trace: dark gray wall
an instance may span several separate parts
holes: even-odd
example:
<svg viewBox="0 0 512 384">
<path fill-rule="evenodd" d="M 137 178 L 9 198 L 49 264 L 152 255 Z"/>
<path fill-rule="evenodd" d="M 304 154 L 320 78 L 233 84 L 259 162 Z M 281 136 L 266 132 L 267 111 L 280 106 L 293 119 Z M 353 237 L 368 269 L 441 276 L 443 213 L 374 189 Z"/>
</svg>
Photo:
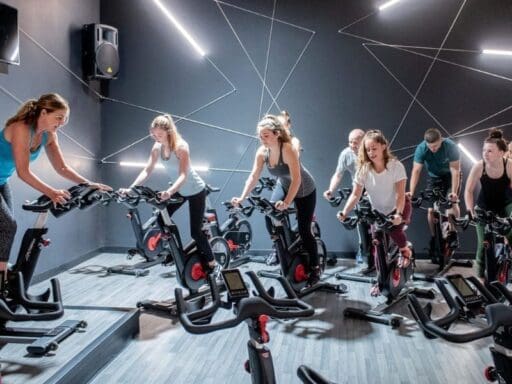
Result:
<svg viewBox="0 0 512 384">
<path fill-rule="evenodd" d="M 62 65 L 81 76 L 81 38 L 80 31 L 83 24 L 99 21 L 100 4 L 98 0 L 72 0 L 66 1 L 50 0 L 42 2 L 37 0 L 28 0 L 18 1 L 8 0 L 3 2 L 18 9 L 19 27 L 37 42 L 33 41 L 24 34 L 20 32 L 20 44 L 21 66 L 3 66 L 0 72 L 0 84 L 6 91 L 0 91 L 0 119 L 2 123 L 15 113 L 19 106 L 15 98 L 24 101 L 29 98 L 36 98 L 42 93 L 57 92 L 69 101 L 71 109 L 70 122 L 61 130 L 93 153 L 89 154 L 62 134 L 58 137 L 66 160 L 80 173 L 92 179 L 99 179 L 99 170 L 95 162 L 81 157 L 96 157 L 100 152 L 100 104 L 77 79 L 70 74 Z M 97 208 L 89 211 L 73 212 L 58 219 L 50 217 L 48 237 L 53 240 L 50 249 L 44 250 L 36 271 L 40 273 L 58 267 L 102 246 L 104 241 L 101 215 L 106 213 Z M 36 215 L 21 210 L 21 202 L 39 197 L 39 193 L 18 179 L 16 175 L 10 179 L 15 201 L 15 213 L 18 223 L 18 231 L 10 260 L 13 262 L 17 253 L 21 237 L 26 228 L 32 225 Z M 59 177 L 51 167 L 43 153 L 31 167 L 40 178 L 52 186 L 61 188 L 71 186 L 70 182 Z M 7 92 L 11 93 L 14 97 L 9 96 Z"/>
<path fill-rule="evenodd" d="M 384 66 L 414 95 L 433 59 L 385 46 L 367 46 L 377 59 L 361 44 L 374 40 L 385 43 L 424 47 L 440 47 L 447 33 L 451 31 L 443 47 L 477 51 L 486 46 L 512 49 L 512 10 L 509 0 L 477 1 L 439 0 L 405 1 L 386 11 L 362 18 L 376 10 L 381 1 L 363 0 L 339 1 L 277 0 L 275 18 L 315 31 L 315 35 L 278 99 L 279 105 L 291 112 L 294 130 L 304 145 L 303 161 L 315 177 L 318 188 L 317 214 L 328 249 L 334 251 L 349 251 L 355 248 L 355 234 L 344 231 L 336 221 L 335 211 L 319 196 L 327 186 L 339 153 L 346 144 L 348 132 L 355 127 L 381 129 L 390 139 L 401 125 L 392 148 L 398 149 L 419 143 L 426 128 L 442 125 L 451 135 L 512 104 L 511 88 L 512 62 L 511 58 L 485 57 L 476 52 L 442 51 L 438 57 L 460 65 L 436 62 L 417 97 L 437 122 L 415 102 L 404 120 L 412 98 L 387 71 Z M 101 21 L 119 28 L 121 67 L 120 78 L 110 84 L 110 97 L 141 106 L 136 107 L 114 102 L 104 102 L 102 110 L 102 154 L 107 156 L 145 136 L 151 120 L 160 110 L 183 116 L 228 91 L 230 87 L 207 60 L 198 56 L 152 2 L 141 0 L 106 0 L 101 2 Z M 271 105 L 266 94 L 260 111 L 261 82 L 215 2 L 203 0 L 162 0 L 208 53 L 209 57 L 235 85 L 237 92 L 191 116 L 195 120 L 254 135 L 257 119 Z M 189 121 L 181 121 L 177 126 L 190 144 L 193 163 L 207 163 L 216 168 L 250 169 L 257 142 L 249 138 Z M 310 37 L 308 32 L 280 23 L 274 23 L 267 75 L 268 85 L 275 95 Z M 260 72 L 264 72 L 270 20 L 222 4 L 223 9 Z M 218 197 L 219 202 L 240 194 L 246 174 L 212 171 L 204 176 L 209 183 L 224 187 Z M 125 245 L 133 242 L 128 222 L 123 221 L 121 207 L 111 207 L 112 213 L 107 219 L 107 245 Z M 115 186 L 127 186 L 139 171 L 105 163 L 106 178 Z M 114 162 L 122 160 L 145 161 L 152 142 L 148 139 L 108 159 Z M 410 237 L 420 251 L 427 243 L 425 216 L 416 212 L 414 222 L 409 231 Z M 270 16 L 274 1 L 230 0 L 232 4 Z M 261 218 L 253 219 L 256 229 L 255 248 L 269 248 L 269 242 Z M 509 111 L 474 126 L 469 132 L 512 121 L 512 115 Z M 459 138 L 473 153 L 478 154 L 485 133 Z M 168 178 L 158 172 L 149 183 L 157 188 L 163 188 Z M 462 251 L 474 249 L 474 234 L 463 236 Z M 415 48 L 413 52 L 435 56 L 438 50 Z M 395 152 L 400 159 L 411 155 L 413 148 Z M 343 31 L 366 39 L 338 33 L 338 29 L 360 20 Z M 185 225 L 186 215 L 182 212 L 177 216 L 178 224 Z M 463 157 L 464 174 L 468 174 L 469 162 Z M 460 66 L 476 67 L 481 72 L 465 69 Z M 404 162 L 408 170 L 412 167 L 410 158 Z M 462 5 L 462 10 L 456 22 L 450 27 Z M 481 71 L 491 72 L 503 77 L 487 75 Z"/>
</svg>

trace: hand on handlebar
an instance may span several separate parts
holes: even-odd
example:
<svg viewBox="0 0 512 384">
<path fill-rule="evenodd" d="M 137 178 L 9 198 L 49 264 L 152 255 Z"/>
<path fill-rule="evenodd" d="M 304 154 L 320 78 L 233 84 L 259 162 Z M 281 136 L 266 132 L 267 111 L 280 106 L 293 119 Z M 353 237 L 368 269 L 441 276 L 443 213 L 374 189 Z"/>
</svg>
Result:
<svg viewBox="0 0 512 384">
<path fill-rule="evenodd" d="M 459 203 L 458 198 L 457 194 L 456 194 L 452 192 L 451 191 L 448 195 L 448 199 L 453 203 Z"/>
<path fill-rule="evenodd" d="M 125 196 L 129 194 L 131 190 L 131 188 L 120 188 L 116 191 L 122 196 Z"/>
<path fill-rule="evenodd" d="M 244 199 L 240 197 L 233 197 L 231 200 L 231 204 L 236 207 L 237 207 L 241 204 Z"/>
<path fill-rule="evenodd" d="M 62 189 L 52 189 L 47 195 L 53 203 L 55 207 L 58 204 L 65 204 L 66 202 L 71 196 L 68 190 Z"/>
<path fill-rule="evenodd" d="M 336 216 L 337 218 L 340 222 L 344 222 L 347 218 L 346 214 L 342 211 L 339 211 Z"/>
<path fill-rule="evenodd" d="M 284 201 L 280 200 L 275 203 L 275 208 L 280 211 L 283 211 L 289 208 L 289 204 Z"/>
<path fill-rule="evenodd" d="M 406 192 L 405 195 L 406 197 L 412 200 L 413 198 L 413 193 L 409 191 L 410 192 Z"/>
<path fill-rule="evenodd" d="M 112 191 L 113 189 L 113 188 L 105 184 L 93 182 L 92 182 L 88 184 L 90 188 L 95 189 L 102 191 Z"/>
<path fill-rule="evenodd" d="M 174 194 L 167 190 L 166 190 L 158 193 L 158 197 L 163 201 L 170 199 L 173 194 Z"/>
<path fill-rule="evenodd" d="M 329 201 L 330 200 L 333 198 L 332 193 L 330 190 L 326 190 L 323 194 L 324 198 Z"/>
<path fill-rule="evenodd" d="M 393 224 L 394 225 L 396 226 L 401 224 L 403 220 L 401 215 L 397 214 L 395 214 L 392 216 L 392 220 L 391 220 Z"/>
</svg>

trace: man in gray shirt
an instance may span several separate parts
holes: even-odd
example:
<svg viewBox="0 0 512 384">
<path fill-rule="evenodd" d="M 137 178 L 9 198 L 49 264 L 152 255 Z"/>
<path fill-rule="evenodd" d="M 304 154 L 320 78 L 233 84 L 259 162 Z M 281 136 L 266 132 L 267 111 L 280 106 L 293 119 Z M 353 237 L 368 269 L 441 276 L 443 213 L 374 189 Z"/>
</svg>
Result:
<svg viewBox="0 0 512 384">
<path fill-rule="evenodd" d="M 349 134 L 349 144 L 339 155 L 337 167 L 330 181 L 329 187 L 323 194 L 326 199 L 329 200 L 334 197 L 335 192 L 342 179 L 345 171 L 349 172 L 353 182 L 357 168 L 357 162 L 359 147 L 365 132 L 360 129 L 354 129 Z M 358 226 L 359 244 L 358 251 L 356 255 L 356 259 L 358 263 L 363 263 L 363 257 L 366 257 L 368 261 L 368 267 L 361 272 L 368 273 L 374 269 L 373 260 L 370 256 L 370 244 L 369 229 L 367 224 L 361 223 Z"/>
</svg>

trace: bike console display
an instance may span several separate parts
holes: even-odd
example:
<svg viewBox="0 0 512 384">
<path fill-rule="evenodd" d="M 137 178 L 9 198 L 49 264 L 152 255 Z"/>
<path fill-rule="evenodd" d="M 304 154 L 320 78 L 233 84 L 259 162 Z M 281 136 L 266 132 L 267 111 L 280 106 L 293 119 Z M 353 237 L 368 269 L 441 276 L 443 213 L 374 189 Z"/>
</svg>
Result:
<svg viewBox="0 0 512 384">
<path fill-rule="evenodd" d="M 482 304 L 482 297 L 470 286 L 465 278 L 461 275 L 455 274 L 457 275 L 450 275 L 446 277 L 447 280 L 454 289 L 463 301 L 465 305 L 470 306 L 477 304 Z"/>
<path fill-rule="evenodd" d="M 244 282 L 241 274 L 238 269 L 225 269 L 220 271 L 221 272 L 228 294 L 230 300 L 236 301 L 249 296 L 249 292 Z"/>
</svg>

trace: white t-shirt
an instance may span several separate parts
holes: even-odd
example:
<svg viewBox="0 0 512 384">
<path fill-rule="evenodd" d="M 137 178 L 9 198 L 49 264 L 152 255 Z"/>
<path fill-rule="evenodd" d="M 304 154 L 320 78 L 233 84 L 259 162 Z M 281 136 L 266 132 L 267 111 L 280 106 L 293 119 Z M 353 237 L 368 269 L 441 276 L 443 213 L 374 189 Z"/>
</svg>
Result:
<svg viewBox="0 0 512 384">
<path fill-rule="evenodd" d="M 388 214 L 392 212 L 396 204 L 396 192 L 395 183 L 407 179 L 405 168 L 401 162 L 395 159 L 389 161 L 385 170 L 379 173 L 375 172 L 373 169 L 364 167 L 369 170 L 366 173 L 364 169 L 358 169 L 354 182 L 364 187 L 367 192 L 373 208 L 384 214 Z"/>
</svg>

